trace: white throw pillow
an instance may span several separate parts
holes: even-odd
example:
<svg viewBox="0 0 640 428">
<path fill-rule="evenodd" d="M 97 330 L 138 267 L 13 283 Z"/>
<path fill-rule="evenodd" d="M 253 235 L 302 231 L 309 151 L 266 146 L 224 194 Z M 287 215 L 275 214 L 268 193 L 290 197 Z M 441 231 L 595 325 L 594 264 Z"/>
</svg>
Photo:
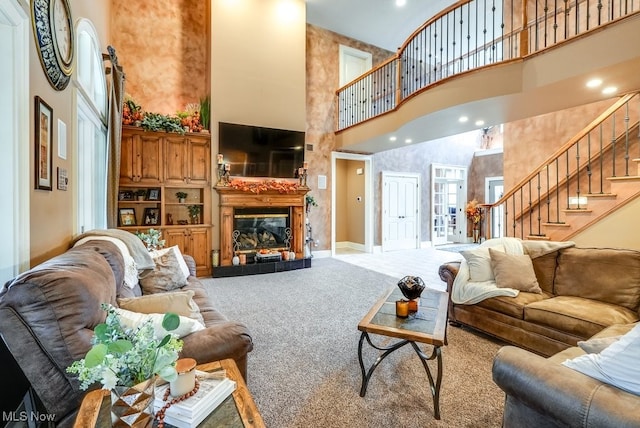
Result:
<svg viewBox="0 0 640 428">
<path fill-rule="evenodd" d="M 161 339 L 168 333 L 174 334 L 181 338 L 187 335 L 204 329 L 205 328 L 203 324 L 191 318 L 183 316 L 179 316 L 180 320 L 180 324 L 178 328 L 169 332 L 162 327 L 162 322 L 165 314 L 145 314 L 134 312 L 119 308 L 114 308 L 119 317 L 121 325 L 126 328 L 135 328 L 139 325 L 150 320 L 154 328 L 156 338 Z"/>
<path fill-rule="evenodd" d="M 178 246 L 177 245 L 159 250 L 151 251 L 150 254 L 154 259 L 163 255 L 169 251 L 173 251 L 178 261 L 180 268 L 184 275 L 186 280 L 190 276 L 190 272 L 188 267 L 184 259 Z"/>
<path fill-rule="evenodd" d="M 586 354 L 563 362 L 565 366 L 608 384 L 640 396 L 640 323 L 614 343 L 604 349 L 599 353 Z"/>
<path fill-rule="evenodd" d="M 479 282 L 490 281 L 495 279 L 491 264 L 491 260 L 488 248 L 486 247 L 481 247 L 473 250 L 461 251 L 460 253 L 465 259 L 469 268 L 470 281 L 475 282 Z M 504 246 L 500 245 L 490 247 L 494 250 L 504 252 Z"/>
</svg>

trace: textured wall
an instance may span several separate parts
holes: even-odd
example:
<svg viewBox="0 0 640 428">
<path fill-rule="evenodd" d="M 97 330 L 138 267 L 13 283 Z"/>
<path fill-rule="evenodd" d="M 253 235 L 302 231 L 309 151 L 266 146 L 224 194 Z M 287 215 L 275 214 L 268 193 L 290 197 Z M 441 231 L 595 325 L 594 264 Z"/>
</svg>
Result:
<svg viewBox="0 0 640 428">
<path fill-rule="evenodd" d="M 158 0 L 151 2 L 144 2 L 121 0 L 112 0 L 112 9 L 118 12 L 111 15 L 112 44 L 115 48 L 126 75 L 125 93 L 130 94 L 146 111 L 171 114 L 184 109 L 187 103 L 198 102 L 201 97 L 209 93 L 209 3 L 196 0 Z"/>
<path fill-rule="evenodd" d="M 471 166 L 468 172 L 468 185 L 467 190 L 468 200 L 475 199 L 481 203 L 487 202 L 487 198 L 485 194 L 485 178 L 490 177 L 503 176 L 503 153 L 494 153 L 496 154 L 484 155 L 478 155 L 474 156 Z"/>
<path fill-rule="evenodd" d="M 314 238 L 320 240 L 319 250 L 330 249 L 331 229 L 331 152 L 335 149 L 336 96 L 335 92 L 339 85 L 339 44 L 372 53 L 374 67 L 393 55 L 394 53 L 354 40 L 319 27 L 307 24 L 307 44 L 306 49 L 307 67 L 307 118 L 306 143 L 313 145 L 313 151 L 305 152 L 305 159 L 310 162 L 309 179 L 309 187 L 319 206 L 312 209 L 309 217 L 314 229 Z M 327 179 L 327 190 L 317 190 L 317 175 L 325 175 Z"/>
</svg>

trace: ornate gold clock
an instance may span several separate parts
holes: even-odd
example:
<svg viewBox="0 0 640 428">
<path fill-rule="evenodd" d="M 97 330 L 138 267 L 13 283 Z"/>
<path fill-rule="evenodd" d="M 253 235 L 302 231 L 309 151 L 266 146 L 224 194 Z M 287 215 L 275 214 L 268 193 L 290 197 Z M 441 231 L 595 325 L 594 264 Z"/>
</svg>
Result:
<svg viewBox="0 0 640 428">
<path fill-rule="evenodd" d="M 32 0 L 32 19 L 35 41 L 43 69 L 52 87 L 57 90 L 63 90 L 68 85 L 73 68 L 74 46 L 75 42 L 71 12 L 68 0 Z"/>
</svg>

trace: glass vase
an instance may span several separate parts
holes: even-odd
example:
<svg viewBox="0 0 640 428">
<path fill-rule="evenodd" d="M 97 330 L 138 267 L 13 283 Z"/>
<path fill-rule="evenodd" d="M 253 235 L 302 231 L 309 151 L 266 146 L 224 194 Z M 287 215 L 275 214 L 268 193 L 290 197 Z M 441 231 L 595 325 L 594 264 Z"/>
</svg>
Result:
<svg viewBox="0 0 640 428">
<path fill-rule="evenodd" d="M 151 427 L 153 420 L 154 387 L 156 378 L 152 378 L 131 387 L 119 386 L 114 387 L 111 391 L 111 419 L 113 427 L 117 427 L 126 428 L 130 427 L 141 428 Z"/>
</svg>

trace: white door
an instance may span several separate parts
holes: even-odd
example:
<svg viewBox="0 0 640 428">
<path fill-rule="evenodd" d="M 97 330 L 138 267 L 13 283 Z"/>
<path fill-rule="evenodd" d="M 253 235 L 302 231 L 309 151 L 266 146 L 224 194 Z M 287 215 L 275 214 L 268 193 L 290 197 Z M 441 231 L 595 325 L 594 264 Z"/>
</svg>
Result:
<svg viewBox="0 0 640 428">
<path fill-rule="evenodd" d="M 361 51 L 357 49 L 341 45 L 340 46 L 340 86 L 345 85 L 368 71 L 372 68 L 372 53 Z"/>
<path fill-rule="evenodd" d="M 464 206 L 466 199 L 466 168 L 462 167 L 432 164 L 432 181 L 431 204 L 431 237 L 432 245 L 440 245 L 452 242 L 466 242 L 466 218 L 464 214 Z"/>
<path fill-rule="evenodd" d="M 383 173 L 383 233 L 382 240 L 383 251 L 388 251 L 404 249 L 414 249 L 419 247 L 419 175 L 396 173 Z"/>
<path fill-rule="evenodd" d="M 504 190 L 504 184 L 503 177 L 486 177 L 486 184 L 485 193 L 487 196 L 487 202 L 491 204 L 495 203 L 503 196 Z M 491 238 L 504 237 L 504 232 L 503 220 L 504 218 L 504 204 L 491 210 L 490 225 Z"/>
</svg>

